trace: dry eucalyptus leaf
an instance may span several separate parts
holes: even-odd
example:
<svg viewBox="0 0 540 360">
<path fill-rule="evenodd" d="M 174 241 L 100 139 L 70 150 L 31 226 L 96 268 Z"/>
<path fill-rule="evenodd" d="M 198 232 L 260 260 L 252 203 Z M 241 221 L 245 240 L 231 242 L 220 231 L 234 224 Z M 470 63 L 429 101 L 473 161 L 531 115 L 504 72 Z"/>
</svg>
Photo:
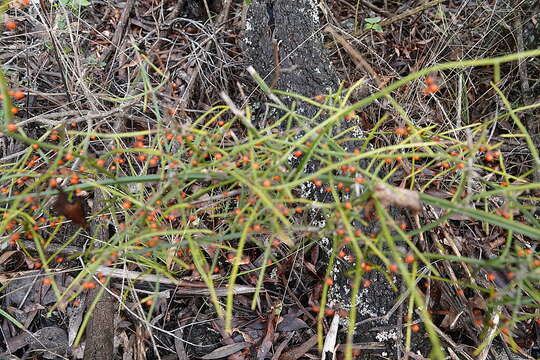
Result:
<svg viewBox="0 0 540 360">
<path fill-rule="evenodd" d="M 421 205 L 419 194 L 418 192 L 400 188 L 383 184 L 384 183 L 377 183 L 374 190 L 373 197 L 381 202 L 384 207 L 392 206 L 410 208 L 414 213 L 418 213 L 422 210 Z"/>
<path fill-rule="evenodd" d="M 250 344 L 245 342 L 241 342 L 243 343 L 235 343 L 223 346 L 217 349 L 206 355 L 201 357 L 201 359 L 211 360 L 212 359 L 218 359 L 223 358 L 238 352 L 244 349 L 245 348 L 250 346 Z"/>
</svg>

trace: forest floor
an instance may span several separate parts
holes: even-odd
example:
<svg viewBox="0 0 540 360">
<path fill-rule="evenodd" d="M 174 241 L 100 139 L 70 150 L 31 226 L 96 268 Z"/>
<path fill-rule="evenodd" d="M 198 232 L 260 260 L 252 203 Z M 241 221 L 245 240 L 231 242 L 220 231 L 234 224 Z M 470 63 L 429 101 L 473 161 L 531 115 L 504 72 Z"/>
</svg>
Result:
<svg viewBox="0 0 540 360">
<path fill-rule="evenodd" d="M 110 352 L 99 357 L 114 359 L 426 359 L 540 359 L 540 110 L 540 6 L 538 1 L 417 1 L 339 0 L 318 2 L 318 32 L 341 84 L 334 92 L 310 97 L 272 90 L 272 79 L 259 79 L 242 50 L 247 2 L 227 0 L 47 1 L 5 0 L 0 46 L 2 111 L 0 131 L 0 358 L 83 358 L 91 342 L 110 341 Z M 282 104 L 285 95 L 320 109 L 310 120 Z M 102 299 L 115 305 L 100 324 L 91 319 Z M 306 192 L 326 193 L 326 201 L 313 200 Z M 345 142 L 360 140 L 360 147 L 346 151 Z M 315 160 L 319 166 L 314 173 L 305 169 Z"/>
</svg>

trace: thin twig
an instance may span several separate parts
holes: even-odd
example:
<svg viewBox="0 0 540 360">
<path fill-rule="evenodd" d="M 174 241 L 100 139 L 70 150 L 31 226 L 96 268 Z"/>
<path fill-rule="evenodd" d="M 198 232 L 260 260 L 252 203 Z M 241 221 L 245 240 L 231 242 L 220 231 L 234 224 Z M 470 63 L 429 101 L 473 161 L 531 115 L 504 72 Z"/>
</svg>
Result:
<svg viewBox="0 0 540 360">
<path fill-rule="evenodd" d="M 107 62 L 107 60 L 114 50 L 115 53 L 117 53 L 119 46 L 120 42 L 123 40 L 123 36 L 129 19 L 130 19 L 130 14 L 132 9 L 135 2 L 134 0 L 127 0 L 125 4 L 119 21 L 116 27 L 116 29 L 112 39 L 111 44 L 103 53 L 100 59 L 100 62 Z M 111 69 L 113 67 L 109 66 Z"/>
</svg>

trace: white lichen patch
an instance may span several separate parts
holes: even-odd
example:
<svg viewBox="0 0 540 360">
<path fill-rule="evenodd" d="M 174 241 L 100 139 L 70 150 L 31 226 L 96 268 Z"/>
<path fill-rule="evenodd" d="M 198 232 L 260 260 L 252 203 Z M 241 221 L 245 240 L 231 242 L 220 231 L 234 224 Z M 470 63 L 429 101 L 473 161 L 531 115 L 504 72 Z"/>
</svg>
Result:
<svg viewBox="0 0 540 360">
<path fill-rule="evenodd" d="M 317 5 L 315 1 L 310 1 L 310 9 L 308 9 L 309 16 L 310 15 L 311 15 L 313 23 L 318 27 L 319 23 L 319 18 L 318 14 Z"/>
<path fill-rule="evenodd" d="M 374 308 L 374 307 L 363 299 L 369 298 L 369 288 L 364 288 L 359 292 L 357 300 L 359 314 L 363 316 L 373 317 L 377 317 L 385 314 L 385 310 L 381 308 L 379 309 Z"/>
<path fill-rule="evenodd" d="M 243 42 L 249 47 L 253 47 L 253 44 L 248 34 L 252 32 L 253 28 L 253 27 L 250 21 L 246 20 L 245 23 L 245 32 L 244 30 L 245 36 L 243 36 Z"/>
<path fill-rule="evenodd" d="M 329 247 L 330 244 L 330 240 L 326 237 L 324 237 L 320 239 L 320 241 L 321 245 L 325 248 Z"/>
<path fill-rule="evenodd" d="M 309 182 L 304 183 L 300 184 L 300 189 L 302 197 L 303 198 L 311 198 L 310 196 L 313 192 L 316 187 L 315 187 L 313 183 Z"/>
<path fill-rule="evenodd" d="M 321 229 L 325 227 L 326 226 L 326 222 L 323 218 L 322 220 L 312 220 L 311 225 L 321 228 Z M 312 215 L 316 215 L 316 210 L 312 209 L 311 208 Z"/>
<path fill-rule="evenodd" d="M 384 331 L 384 330 L 376 334 L 376 339 L 380 342 L 384 342 L 390 340 L 396 340 L 398 339 L 398 335 L 396 330 L 392 330 Z"/>
<path fill-rule="evenodd" d="M 277 267 L 273 267 L 270 273 L 269 277 L 272 279 L 276 279 L 278 278 L 277 271 Z"/>
<path fill-rule="evenodd" d="M 365 138 L 365 136 L 364 131 L 359 127 L 361 126 L 354 126 L 354 127 L 351 133 L 352 137 L 355 138 L 361 139 Z"/>
</svg>

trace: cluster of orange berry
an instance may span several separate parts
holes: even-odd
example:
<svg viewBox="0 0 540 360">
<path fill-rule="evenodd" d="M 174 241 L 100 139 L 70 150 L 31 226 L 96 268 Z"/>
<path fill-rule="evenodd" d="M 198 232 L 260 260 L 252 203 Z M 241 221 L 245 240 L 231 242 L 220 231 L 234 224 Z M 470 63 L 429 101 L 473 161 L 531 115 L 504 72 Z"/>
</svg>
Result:
<svg viewBox="0 0 540 360">
<path fill-rule="evenodd" d="M 8 93 L 9 96 L 16 100 L 22 100 L 24 97 L 25 99 L 26 94 L 24 91 L 20 90 L 12 91 L 14 90 L 9 90 Z M 11 109 L 11 113 L 14 115 L 18 113 L 19 109 L 15 106 L 14 105 Z M 3 99 L 3 97 L 1 93 L 0 95 L 0 101 L 4 100 Z"/>
<path fill-rule="evenodd" d="M 436 81 L 434 77 L 428 76 L 424 81 L 427 86 L 423 91 L 423 94 L 427 95 L 436 93 L 439 89 L 439 87 L 436 83 Z"/>
</svg>

